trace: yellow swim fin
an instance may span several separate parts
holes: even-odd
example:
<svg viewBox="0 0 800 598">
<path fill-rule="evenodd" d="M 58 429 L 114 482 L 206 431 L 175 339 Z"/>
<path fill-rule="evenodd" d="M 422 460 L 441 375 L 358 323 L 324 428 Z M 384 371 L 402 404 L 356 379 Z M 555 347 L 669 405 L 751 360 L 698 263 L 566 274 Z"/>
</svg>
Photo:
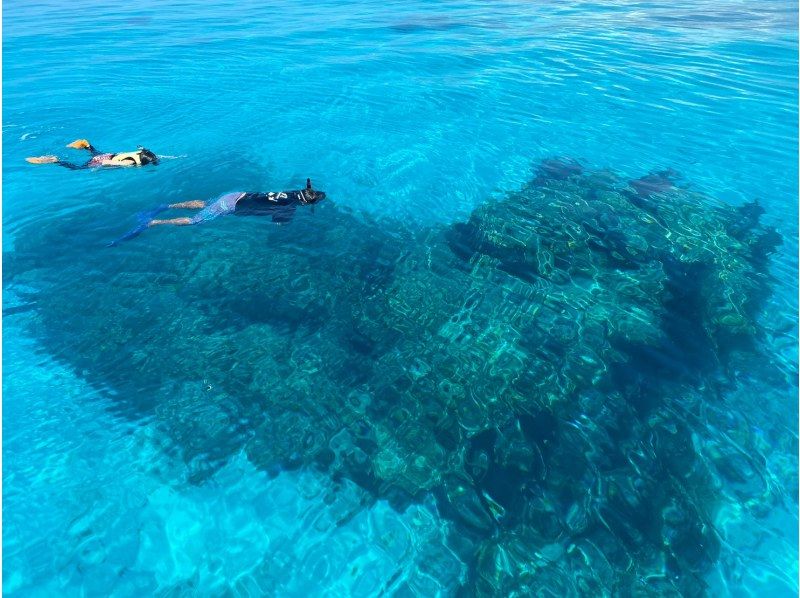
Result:
<svg viewBox="0 0 800 598">
<path fill-rule="evenodd" d="M 91 145 L 88 140 L 84 139 L 78 139 L 70 143 L 66 147 L 77 149 L 88 149 Z"/>
</svg>

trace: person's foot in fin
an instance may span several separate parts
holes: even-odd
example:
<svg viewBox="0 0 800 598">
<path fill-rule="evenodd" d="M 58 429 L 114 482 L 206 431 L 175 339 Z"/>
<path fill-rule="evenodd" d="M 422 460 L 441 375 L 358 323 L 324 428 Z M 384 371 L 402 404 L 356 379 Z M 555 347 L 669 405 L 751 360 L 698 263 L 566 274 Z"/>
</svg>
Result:
<svg viewBox="0 0 800 598">
<path fill-rule="evenodd" d="M 65 146 L 69 148 L 80 149 L 87 149 L 91 147 L 91 145 L 88 140 L 84 139 L 78 139 Z"/>
<path fill-rule="evenodd" d="M 161 204 L 149 210 L 137 213 L 137 220 L 140 224 L 143 223 L 149 223 L 155 216 L 164 211 L 170 209 L 170 204 Z"/>
<path fill-rule="evenodd" d="M 119 238 L 107 244 L 107 247 L 113 247 L 117 246 L 122 242 L 127 241 L 136 237 L 149 227 L 154 216 L 170 208 L 169 204 L 161 204 L 149 210 L 141 212 L 137 214 L 137 225 Z"/>
<path fill-rule="evenodd" d="M 26 161 L 33 164 L 46 164 L 59 162 L 57 156 L 49 155 L 33 157 L 27 157 Z"/>
<path fill-rule="evenodd" d="M 140 221 L 139 224 L 119 238 L 107 244 L 106 247 L 116 247 L 122 242 L 130 240 L 136 237 L 148 228 L 148 221 Z"/>
</svg>

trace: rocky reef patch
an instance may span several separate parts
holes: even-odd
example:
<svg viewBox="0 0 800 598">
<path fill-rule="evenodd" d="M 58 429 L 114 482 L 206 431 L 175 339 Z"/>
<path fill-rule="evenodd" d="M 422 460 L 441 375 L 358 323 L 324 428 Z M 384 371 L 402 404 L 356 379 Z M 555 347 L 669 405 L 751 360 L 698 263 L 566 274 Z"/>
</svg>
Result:
<svg viewBox="0 0 800 598">
<path fill-rule="evenodd" d="M 51 227 L 27 229 L 4 259 L 4 280 L 36 315 L 32 331 L 48 351 L 112 397 L 121 413 L 155 422 L 165 447 L 185 459 L 191 483 L 200 483 L 240 451 L 265 472 L 309 468 L 358 484 L 375 500 L 387 500 L 397 511 L 433 498 L 440 514 L 453 522 L 446 567 L 462 569 L 459 592 L 468 595 L 704 595 L 710 570 L 721 563 L 735 568 L 735 552 L 717 520 L 733 507 L 757 520 L 776 508 L 789 508 L 797 493 L 797 438 L 786 430 L 773 403 L 794 390 L 796 364 L 777 365 L 769 345 L 771 331 L 760 318 L 774 285 L 767 265 L 782 241 L 775 229 L 760 225 L 761 205 L 728 206 L 682 185 L 675 171 L 654 172 L 630 181 L 610 171 L 588 171 L 574 160 L 550 159 L 537 166 L 528 183 L 503 198 L 478 207 L 466 221 L 420 229 L 354 214 L 328 201 L 281 227 L 251 219 L 230 219 L 194 229 L 151 231 L 121 249 L 101 249 L 119 223 L 83 224 L 82 215 L 69 215 Z M 773 452 L 787 455 L 778 473 Z"/>
</svg>

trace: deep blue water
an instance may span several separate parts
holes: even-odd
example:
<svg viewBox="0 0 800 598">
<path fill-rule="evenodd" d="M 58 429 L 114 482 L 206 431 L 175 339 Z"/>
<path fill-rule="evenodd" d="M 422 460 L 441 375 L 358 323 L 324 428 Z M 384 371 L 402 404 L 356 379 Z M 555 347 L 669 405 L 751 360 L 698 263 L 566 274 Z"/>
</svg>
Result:
<svg viewBox="0 0 800 598">
<path fill-rule="evenodd" d="M 448 477 L 473 448 L 412 431 L 441 396 L 480 396 L 474 382 L 439 354 L 468 369 L 485 362 L 500 390 L 532 373 L 516 369 L 516 355 L 539 355 L 514 335 L 535 282 L 471 276 L 489 319 L 479 320 L 478 298 L 435 266 L 439 255 L 451 256 L 446 229 L 526 184 L 539 161 L 558 156 L 625 181 L 668 168 L 680 173 L 681 198 L 698 216 L 759 199 L 765 226 L 775 226 L 784 242 L 750 279 L 770 276 L 768 297 L 755 305 L 750 332 L 766 361 L 741 359 L 693 371 L 681 393 L 713 393 L 719 403 L 684 412 L 664 399 L 685 438 L 709 491 L 682 490 L 720 546 L 706 560 L 689 556 L 704 540 L 675 540 L 658 560 L 669 535 L 650 542 L 642 509 L 588 508 L 625 547 L 634 571 L 650 580 L 695 575 L 698 582 L 657 586 L 660 593 L 691 587 L 710 595 L 794 595 L 797 591 L 797 85 L 797 4 L 793 2 L 464 2 L 178 3 L 8 2 L 3 4 L 3 524 L 3 590 L 12 595 L 396 595 L 456 595 L 458 588 L 524 595 L 530 587 L 560 595 L 582 592 L 580 585 L 562 586 L 580 552 L 598 592 L 619 593 L 626 572 L 590 527 L 572 526 L 577 512 L 546 481 L 567 475 L 552 463 L 529 504 L 545 504 L 566 523 L 546 541 L 525 536 L 528 519 L 510 529 L 487 491 L 480 503 L 497 520 L 489 531 L 465 524 Z M 163 202 L 210 198 L 230 190 L 298 189 L 308 176 L 329 196 L 316 212 L 305 208 L 288 227 L 230 217 L 196 229 L 152 230 L 112 251 L 102 246 L 135 224 L 135 213 Z M 25 156 L 55 154 L 77 160 L 81 154 L 63 146 L 81 136 L 107 152 L 146 146 L 165 157 L 157 167 L 100 172 L 27 165 Z M 387 320 L 376 306 L 382 296 L 395 315 L 417 284 L 431 311 L 424 325 L 370 326 Z M 461 439 L 474 448 L 495 423 L 486 405 L 472 418 L 458 411 Z M 703 356 L 660 344 L 651 359 L 679 377 Z M 657 417 L 636 408 L 636 441 L 660 454 Z M 491 538 L 519 587 L 486 584 Z M 698 225 L 715 264 L 727 264 L 727 240 Z M 542 384 L 553 405 L 566 398 L 572 370 L 564 369 L 565 386 Z M 589 410 L 554 424 L 556 430 L 592 425 Z M 596 498 L 619 479 L 610 473 L 584 492 Z M 636 447 L 637 471 L 665 458 Z M 352 411 L 374 431 L 354 440 Z M 336 455 L 333 465 L 304 460 L 316 450 Z M 475 352 L 456 352 L 466 335 L 477 340 Z M 602 388 L 594 401 L 607 402 L 617 389 Z M 310 445 L 289 446 L 310 429 Z M 401 451 L 406 445 L 422 447 L 413 459 Z M 359 359 L 339 357 L 342 345 Z"/>
</svg>

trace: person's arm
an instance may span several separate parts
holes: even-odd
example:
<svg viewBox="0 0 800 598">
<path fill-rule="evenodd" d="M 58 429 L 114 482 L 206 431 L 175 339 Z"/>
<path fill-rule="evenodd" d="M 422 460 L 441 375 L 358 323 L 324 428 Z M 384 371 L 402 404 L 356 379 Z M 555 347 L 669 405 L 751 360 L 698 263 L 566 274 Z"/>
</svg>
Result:
<svg viewBox="0 0 800 598">
<path fill-rule="evenodd" d="M 271 218 L 273 222 L 280 224 L 284 224 L 291 221 L 295 213 L 296 205 L 287 205 L 283 206 L 277 206 L 273 209 Z"/>
</svg>

